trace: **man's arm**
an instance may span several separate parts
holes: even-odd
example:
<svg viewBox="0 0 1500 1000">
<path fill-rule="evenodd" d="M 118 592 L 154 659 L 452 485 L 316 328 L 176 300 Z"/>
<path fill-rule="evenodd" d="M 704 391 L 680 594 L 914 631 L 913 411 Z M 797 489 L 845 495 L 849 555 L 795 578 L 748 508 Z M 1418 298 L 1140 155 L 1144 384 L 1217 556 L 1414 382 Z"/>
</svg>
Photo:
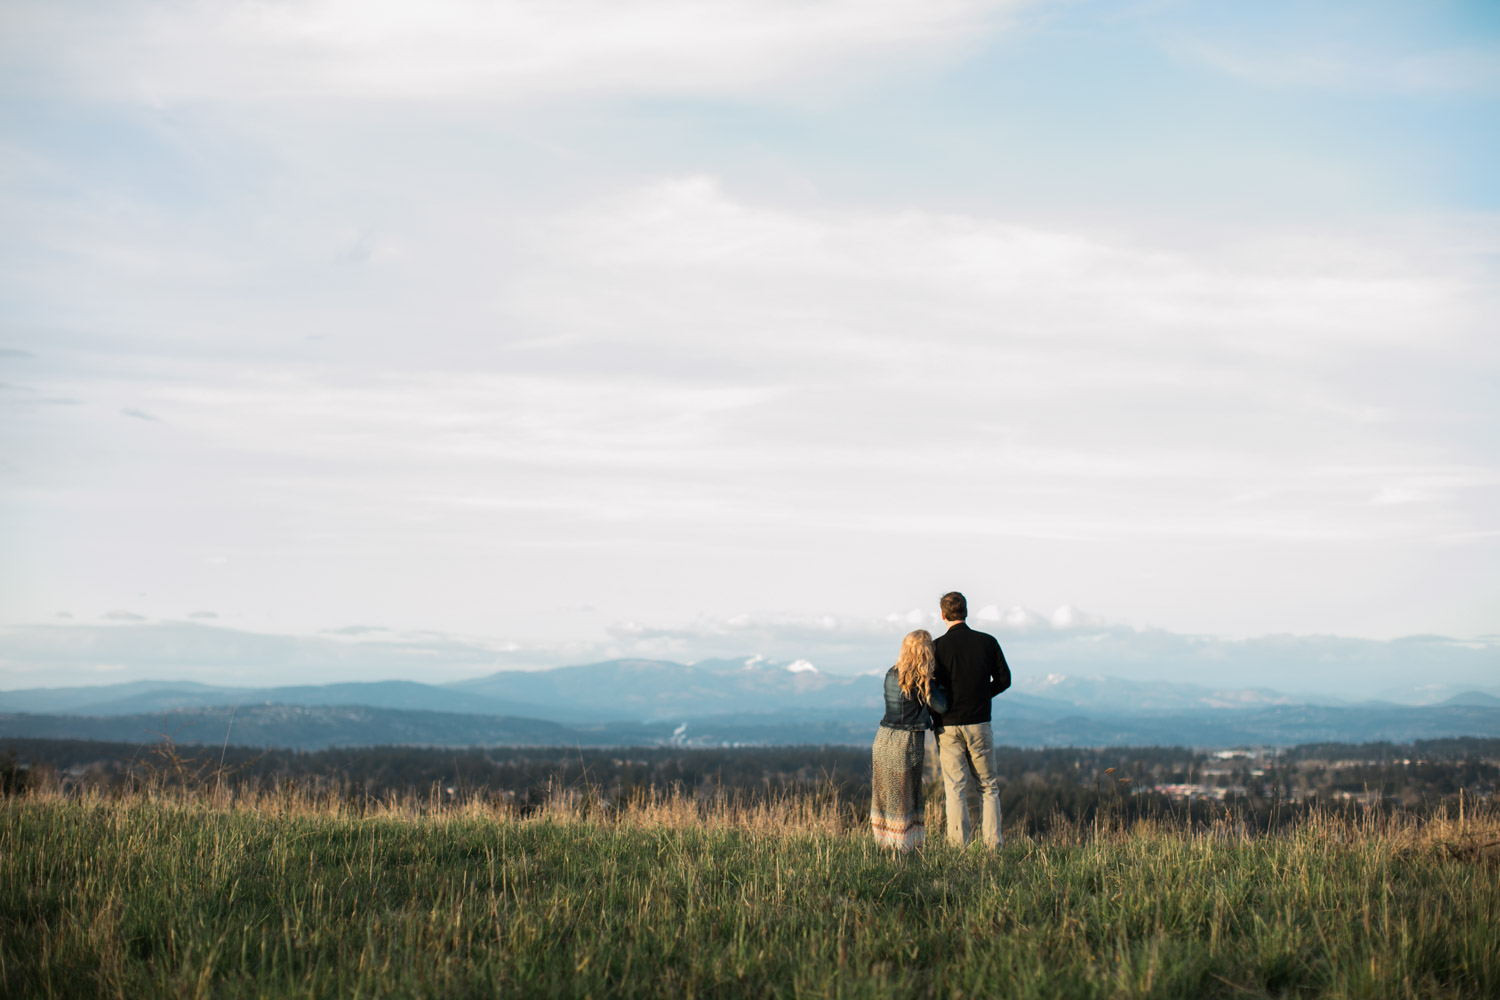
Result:
<svg viewBox="0 0 1500 1000">
<path fill-rule="evenodd" d="M 990 696 L 993 697 L 1006 690 L 1011 686 L 1011 673 L 1002 650 L 996 641 L 995 650 L 996 657 L 995 664 L 990 679 Z"/>
<path fill-rule="evenodd" d="M 941 689 L 941 697 L 932 697 L 928 706 L 934 725 L 941 725 L 941 717 L 943 713 L 952 711 L 952 682 L 951 671 L 944 663 L 941 657 L 935 657 L 934 673 L 929 691 L 934 694 Z"/>
</svg>

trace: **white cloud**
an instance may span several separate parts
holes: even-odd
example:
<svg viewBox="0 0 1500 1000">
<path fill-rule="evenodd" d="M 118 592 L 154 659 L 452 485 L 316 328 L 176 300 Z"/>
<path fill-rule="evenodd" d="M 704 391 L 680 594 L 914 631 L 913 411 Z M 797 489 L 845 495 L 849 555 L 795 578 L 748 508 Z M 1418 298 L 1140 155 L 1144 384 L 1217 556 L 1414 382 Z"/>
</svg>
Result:
<svg viewBox="0 0 1500 1000">
<path fill-rule="evenodd" d="M 1269 545 L 1425 545 L 1492 533 L 1496 474 L 1482 445 L 1452 440 L 1452 427 L 1482 427 L 1494 403 L 1478 374 L 1499 363 L 1485 260 L 1500 238 L 1486 223 L 1288 232 L 1273 226 L 1177 233 L 1109 233 L 973 213 L 796 206 L 695 175 L 637 185 L 557 211 L 538 207 L 509 229 L 483 220 L 508 214 L 484 199 L 424 204 L 390 226 L 405 251 L 329 298 L 301 297 L 343 263 L 282 274 L 289 247 L 205 225 L 205 255 L 230 262 L 204 273 L 141 275 L 59 252 L 33 255 L 11 281 L 66 312 L 70 328 L 122 332 L 48 341 L 56 361 L 24 361 L 39 391 L 82 401 L 13 436 L 10 457 L 51 493 L 27 493 L 58 547 L 117 552 L 119 566 L 163 567 L 149 589 L 177 607 L 253 608 L 279 590 L 288 558 L 327 567 L 311 630 L 350 621 L 395 621 L 421 601 L 454 630 L 522 629 L 549 613 L 548 588 L 610 587 L 609 618 L 648 620 L 681 605 L 726 620 L 742 608 L 854 608 L 923 601 L 994 555 L 1036 604 L 1106 603 L 1105 586 L 1156 602 L 1129 610 L 1139 620 L 1174 620 L 1204 606 L 1256 609 L 1263 593 L 1205 596 L 1218 560 L 1260 560 Z M 1308 554 L 1312 572 L 1247 574 L 1242 585 L 1273 586 L 1288 621 L 1316 629 L 1318 594 L 1346 592 L 1370 622 L 1417 622 L 1422 612 L 1352 595 L 1368 574 Z M 128 214 L 78 212 L 65 223 L 77 243 L 160 245 L 187 256 L 199 243 Z M 41 607 L 112 607 L 137 591 L 39 585 L 59 560 L 38 551 L 27 595 Z M 115 539 L 88 509 L 99 495 L 132 514 L 130 538 Z M 1456 571 L 1422 601 L 1486 603 Z M 309 197 L 294 231 L 338 231 L 326 201 Z M 1148 586 L 1113 580 L 1109 568 L 1148 558 L 1162 576 Z M 475 585 L 506 590 L 501 611 L 473 600 Z M 162 418 L 151 423 L 98 419 L 129 407 Z M 940 504 L 920 470 L 948 469 Z M 894 627 L 931 627 L 932 612 L 921 607 Z M 262 283 L 281 273 L 289 297 L 265 297 Z M 659 634 L 654 649 L 677 656 L 679 639 Z M 715 580 L 684 595 L 683 580 Z"/>
<path fill-rule="evenodd" d="M 1029 630 L 1048 621 L 1040 615 L 1022 607 L 1016 606 L 1006 610 L 1001 619 L 1008 628 L 1021 631 Z"/>
<path fill-rule="evenodd" d="M 196 622 L 142 622 L 137 619 L 117 619 L 130 624 L 18 626 L 0 631 L 0 688 L 88 684 L 90 673 L 104 668 L 123 675 L 116 680 L 169 679 L 256 686 L 404 679 L 433 683 L 480 675 L 508 666 L 531 667 L 572 662 L 573 648 L 565 643 L 547 650 L 508 651 L 495 644 L 448 636 L 388 635 L 378 639 L 312 637 L 250 631 Z"/>
<path fill-rule="evenodd" d="M 1104 388 L 1121 380 L 1162 389 L 1181 384 L 1182 371 L 1162 366 L 1153 349 L 1201 350 L 1253 360 L 1306 359 L 1354 345 L 1410 344 L 1452 339 L 1479 326 L 1470 281 L 1478 262 L 1457 260 L 1438 242 L 1411 244 L 1409 235 L 1261 230 L 1222 234 L 1212 246 L 1145 243 L 979 217 L 921 212 L 795 212 L 733 198 L 714 177 L 670 179 L 577 213 L 552 244 L 537 247 L 562 266 L 560 273 L 532 274 L 521 303 L 577 335 L 635 338 L 648 323 L 672 340 L 754 333 L 760 343 L 790 350 L 800 343 L 810 359 L 858 348 L 864 361 L 909 359 L 938 344 L 969 351 L 1002 342 L 1082 349 L 1129 345 L 1135 364 L 1089 365 L 1073 375 Z M 568 291 L 581 280 L 595 290 L 584 314 Z M 1223 369 L 1210 384 L 1243 391 L 1246 378 Z M 918 348 L 908 335 L 918 321 L 932 340 Z M 1016 363 L 1036 365 L 1038 359 L 1017 352 Z"/>
<path fill-rule="evenodd" d="M 734 95 L 772 90 L 787 94 L 811 81 L 838 81 L 846 75 L 888 69 L 891 61 L 929 58 L 971 44 L 1018 3 L 999 0 L 543 0 L 428 0 L 309 0 L 293 3 L 199 0 L 167 4 L 136 1 L 84 10 L 42 2 L 9 5 L 7 22 L 13 59 L 40 48 L 65 67 L 74 85 L 108 98 L 156 102 L 294 100 L 310 98 L 447 99 L 512 102 L 571 94 Z"/>
<path fill-rule="evenodd" d="M 0 5 L 0 86 L 20 109 L 0 146 L 0 300 L 13 304 L 0 403 L 0 480 L 10 537 L 0 603 L 18 617 L 213 607 L 234 624 L 308 632 L 363 621 L 511 637 L 520 654 L 556 623 L 596 650 L 811 658 L 823 668 L 886 662 L 902 630 L 934 626 L 933 597 L 953 585 L 983 597 L 976 619 L 1029 642 L 1090 641 L 1113 633 L 1085 619 L 1062 629 L 1016 603 L 1110 607 L 1129 620 L 1245 635 L 1280 628 L 1380 634 L 1491 628 L 1496 591 L 1496 267 L 1500 219 L 1417 214 L 1484 206 L 1477 101 L 1495 70 L 1486 39 L 1456 35 L 1449 14 L 1180 4 L 1102 15 L 1096 5 L 1058 4 L 1024 24 L 1024 3 L 775 0 L 357 3 L 353 0 L 13 2 Z M 1406 89 L 1434 111 L 1430 129 L 1412 105 L 1373 124 L 1363 93 Z M 1154 40 L 1170 29 L 1208 46 L 1187 68 L 1163 60 Z M 558 593 L 602 609 L 559 623 Z M 903 608 L 876 630 L 861 623 L 866 608 Z M 1274 83 L 1251 96 L 1224 72 Z"/>
<path fill-rule="evenodd" d="M 1055 609 L 1049 617 L 1050 622 L 1054 628 L 1064 629 L 1074 627 L 1080 624 L 1083 616 L 1073 607 L 1065 605 Z"/>
<path fill-rule="evenodd" d="M 1263 86 L 1390 94 L 1427 95 L 1450 93 L 1500 93 L 1500 47 L 1481 43 L 1421 49 L 1397 38 L 1373 45 L 1351 44 L 1349 39 L 1323 41 L 1282 40 L 1272 45 L 1263 38 L 1242 40 L 1179 37 L 1167 44 L 1170 51 L 1184 59 L 1215 71 Z"/>
<path fill-rule="evenodd" d="M 1104 517 L 1009 510 L 1004 520 L 955 512 L 942 519 L 840 503 L 839 519 L 894 533 L 941 530 L 1077 539 L 1130 531 L 1285 538 L 1357 538 L 1392 530 L 1431 533 L 1432 522 L 1374 523 L 1345 514 L 1359 488 L 1322 472 L 1335 454 L 1390 455 L 1386 426 L 1406 419 L 1384 388 L 1362 383 L 1347 365 L 1352 352 L 1388 364 L 1440 350 L 1494 359 L 1484 331 L 1493 307 L 1481 292 L 1480 257 L 1465 257 L 1437 234 L 1244 230 L 1200 244 L 1142 243 L 976 217 L 913 212 L 795 212 L 733 198 L 711 177 L 664 182 L 583 211 L 537 246 L 536 267 L 516 284 L 509 308 L 529 323 L 603 350 L 648 344 L 736 362 L 781 383 L 785 413 L 809 415 L 831 453 L 795 441 L 777 450 L 775 467 L 896 468 L 919 442 L 940 454 L 939 418 L 998 430 L 999 461 L 1011 474 L 1032 482 L 1111 481 L 1117 499 L 1148 483 L 1236 482 L 1299 499 L 1292 517 L 1213 501 L 1169 513 L 1125 500 Z M 882 418 L 877 401 L 890 392 L 925 400 L 897 421 Z M 765 453 L 736 449 L 735 467 L 754 474 Z M 1303 499 L 1314 493 L 1339 517 L 1323 519 Z M 774 422 L 752 406 L 745 420 L 764 428 Z M 965 358 L 960 369 L 935 364 L 943 356 Z M 1082 416 L 1106 410 L 1114 415 L 1107 425 Z"/>
</svg>

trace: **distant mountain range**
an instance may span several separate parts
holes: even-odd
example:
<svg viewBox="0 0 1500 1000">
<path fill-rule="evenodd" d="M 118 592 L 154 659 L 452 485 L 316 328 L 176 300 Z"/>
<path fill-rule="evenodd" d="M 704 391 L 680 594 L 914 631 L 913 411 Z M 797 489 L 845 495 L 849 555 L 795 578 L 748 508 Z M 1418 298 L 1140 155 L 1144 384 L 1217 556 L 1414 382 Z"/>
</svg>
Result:
<svg viewBox="0 0 1500 1000">
<path fill-rule="evenodd" d="M 118 716 L 155 713 L 201 708 L 260 705 L 315 706 L 353 706 L 539 718 L 553 714 L 543 704 L 515 698 L 491 698 L 480 693 L 410 681 L 381 681 L 267 688 L 222 687 L 182 681 L 141 681 L 124 684 L 73 688 L 45 688 L 0 692 L 0 711 L 95 716 Z"/>
<path fill-rule="evenodd" d="M 0 735 L 152 741 L 165 732 L 180 742 L 199 742 L 311 748 L 339 745 L 648 745 L 664 743 L 860 743 L 870 739 L 881 713 L 881 677 L 824 674 L 801 662 L 718 660 L 686 665 L 657 660 L 625 659 L 540 671 L 507 671 L 446 685 L 394 681 L 269 688 L 233 688 L 171 681 L 0 692 Z M 1023 680 L 993 703 L 998 740 L 1015 745 L 1230 744 L 1419 739 L 1461 735 L 1500 736 L 1500 697 L 1488 691 L 1462 691 L 1438 705 L 1415 706 L 1373 701 L 1328 705 L 1263 689 L 1232 689 L 1054 674 Z"/>
</svg>

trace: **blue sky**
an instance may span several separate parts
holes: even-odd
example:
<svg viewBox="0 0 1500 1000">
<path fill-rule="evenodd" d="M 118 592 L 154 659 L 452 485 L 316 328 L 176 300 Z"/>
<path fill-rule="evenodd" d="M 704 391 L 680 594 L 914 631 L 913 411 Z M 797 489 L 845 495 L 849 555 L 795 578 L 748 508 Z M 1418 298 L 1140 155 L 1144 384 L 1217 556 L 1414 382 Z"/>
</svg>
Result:
<svg viewBox="0 0 1500 1000">
<path fill-rule="evenodd" d="M 999 629 L 1060 629 L 1092 670 L 1087 629 L 1230 642 L 1263 635 L 1346 636 L 1358 649 L 1416 633 L 1466 641 L 1462 667 L 1434 652 L 1430 668 L 1459 681 L 1498 666 L 1500 462 L 1497 458 L 1500 20 L 1492 4 L 941 2 L 493 3 L 50 3 L 10 0 L 0 22 L 0 688 L 150 676 L 140 642 L 175 622 L 302 638 L 354 626 L 445 637 L 519 667 L 618 653 L 724 655 L 726 635 L 756 652 L 853 669 L 955 586 Z M 466 653 L 448 668 L 457 677 L 487 662 Z M 1120 668 L 1148 677 L 1145 654 Z"/>
</svg>

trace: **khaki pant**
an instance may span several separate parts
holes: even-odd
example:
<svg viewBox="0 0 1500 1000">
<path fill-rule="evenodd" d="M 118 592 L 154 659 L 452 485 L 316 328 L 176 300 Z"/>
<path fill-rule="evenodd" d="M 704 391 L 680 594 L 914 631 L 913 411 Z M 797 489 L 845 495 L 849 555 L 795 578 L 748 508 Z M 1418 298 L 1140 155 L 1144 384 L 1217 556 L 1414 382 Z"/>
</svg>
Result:
<svg viewBox="0 0 1500 1000">
<path fill-rule="evenodd" d="M 982 837 L 986 846 L 997 847 L 1002 844 L 999 780 L 993 765 L 993 740 L 991 724 L 987 722 L 970 725 L 945 725 L 935 730 L 939 760 L 944 781 L 948 839 L 952 844 L 967 845 L 973 832 L 965 800 L 972 778 L 977 778 L 982 804 Z"/>
</svg>

